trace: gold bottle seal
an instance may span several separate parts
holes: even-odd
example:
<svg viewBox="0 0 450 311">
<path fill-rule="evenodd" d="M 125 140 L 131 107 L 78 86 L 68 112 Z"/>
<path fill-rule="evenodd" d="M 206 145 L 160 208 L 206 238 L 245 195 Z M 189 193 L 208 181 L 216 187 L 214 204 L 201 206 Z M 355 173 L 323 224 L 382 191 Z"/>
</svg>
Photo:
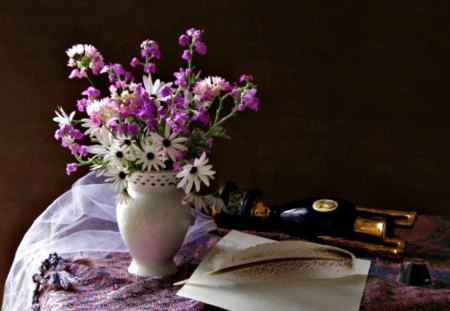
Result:
<svg viewBox="0 0 450 311">
<path fill-rule="evenodd" d="M 314 202 L 312 206 L 314 210 L 321 212 L 330 212 L 336 210 L 338 206 L 338 204 L 336 201 L 329 199 L 319 199 Z"/>
</svg>

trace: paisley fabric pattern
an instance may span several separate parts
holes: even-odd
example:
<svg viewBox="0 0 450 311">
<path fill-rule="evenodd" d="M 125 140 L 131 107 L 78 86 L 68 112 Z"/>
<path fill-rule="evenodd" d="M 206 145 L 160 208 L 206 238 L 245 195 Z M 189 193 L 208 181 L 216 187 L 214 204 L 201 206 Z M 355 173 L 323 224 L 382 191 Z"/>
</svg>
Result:
<svg viewBox="0 0 450 311">
<path fill-rule="evenodd" d="M 69 264 L 69 272 L 80 280 L 71 291 L 55 290 L 44 290 L 40 295 L 41 310 L 75 310 L 79 311 L 116 310 L 220 310 L 220 309 L 197 301 L 175 296 L 180 287 L 171 285 L 175 282 L 189 277 L 206 254 L 229 230 L 218 229 L 183 245 L 175 258 L 179 271 L 171 277 L 159 278 L 143 278 L 130 275 L 126 270 L 132 258 L 126 253 L 90 254 L 73 254 L 73 262 Z M 386 259 L 364 256 L 372 262 L 361 304 L 360 310 L 450 310 L 450 217 L 428 216 L 420 215 L 413 229 L 396 229 L 395 234 L 408 242 L 405 258 L 419 258 L 429 261 L 434 285 L 427 287 L 417 287 L 401 285 L 397 280 L 402 263 Z M 277 240 L 296 239 L 288 234 L 247 231 L 251 233 Z M 76 257 L 87 259 L 87 261 L 75 261 Z"/>
</svg>

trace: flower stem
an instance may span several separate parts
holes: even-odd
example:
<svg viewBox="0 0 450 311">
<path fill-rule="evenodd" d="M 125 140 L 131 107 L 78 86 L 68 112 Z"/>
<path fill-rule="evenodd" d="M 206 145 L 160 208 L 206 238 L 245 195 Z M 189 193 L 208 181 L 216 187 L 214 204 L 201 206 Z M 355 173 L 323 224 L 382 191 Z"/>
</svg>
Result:
<svg viewBox="0 0 450 311">
<path fill-rule="evenodd" d="M 90 76 L 86 76 L 87 79 L 91 85 L 91 86 L 95 88 L 95 84 L 93 82 L 89 77 Z"/>
<path fill-rule="evenodd" d="M 233 111 L 232 112 L 217 122 L 214 122 L 214 123 L 209 130 L 205 133 L 205 137 L 220 136 L 216 134 L 217 129 L 224 123 L 228 120 L 236 115 L 236 113 L 237 112 Z"/>
<path fill-rule="evenodd" d="M 225 99 L 229 96 L 230 96 L 230 93 L 227 93 L 219 99 L 219 106 L 216 112 L 214 123 L 215 125 L 219 120 L 221 111 L 223 107 L 223 103 Z"/>
</svg>

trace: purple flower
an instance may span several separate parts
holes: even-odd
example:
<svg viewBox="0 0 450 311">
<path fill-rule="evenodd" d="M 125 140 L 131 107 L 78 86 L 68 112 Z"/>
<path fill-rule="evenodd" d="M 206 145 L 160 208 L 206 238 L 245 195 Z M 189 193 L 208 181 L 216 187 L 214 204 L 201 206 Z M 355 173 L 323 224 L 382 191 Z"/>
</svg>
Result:
<svg viewBox="0 0 450 311">
<path fill-rule="evenodd" d="M 232 89 L 230 93 L 230 95 L 234 98 L 235 102 L 235 107 L 234 105 L 233 110 L 243 111 L 247 109 L 253 110 L 255 111 L 259 110 L 259 100 L 256 96 L 257 90 L 256 88 L 239 88 L 235 85 Z"/>
<path fill-rule="evenodd" d="M 205 55 L 207 52 L 207 45 L 200 41 L 195 41 L 194 43 L 194 47 L 197 53 L 201 55 Z"/>
<path fill-rule="evenodd" d="M 117 80 L 116 80 L 114 84 L 114 85 L 116 88 L 117 89 L 124 89 L 128 86 L 126 82 L 127 81 Z"/>
<path fill-rule="evenodd" d="M 156 65 L 153 63 L 149 63 L 145 65 L 144 66 L 144 71 L 145 73 L 149 73 L 152 74 L 156 72 Z"/>
<path fill-rule="evenodd" d="M 184 34 L 180 36 L 178 42 L 180 46 L 185 46 L 189 43 L 190 39 L 186 34 Z"/>
<path fill-rule="evenodd" d="M 69 77 L 69 79 L 78 78 L 86 78 L 88 75 L 86 71 L 86 70 L 73 69 L 70 74 Z"/>
<path fill-rule="evenodd" d="M 102 70 L 101 72 L 104 73 L 108 73 L 108 75 L 110 83 L 114 83 L 118 80 L 123 81 L 122 76 L 127 81 L 131 81 L 135 80 L 131 73 L 126 71 L 122 66 L 121 64 L 115 63 L 116 64 L 105 65 Z"/>
<path fill-rule="evenodd" d="M 183 167 L 179 161 L 175 162 L 173 164 L 173 169 L 175 172 L 179 172 L 182 171 Z"/>
<path fill-rule="evenodd" d="M 95 98 L 100 96 L 100 91 L 96 89 L 93 87 L 88 87 L 88 89 L 87 89 L 81 93 L 81 94 L 86 96 L 90 98 Z"/>
<path fill-rule="evenodd" d="M 145 73 L 151 74 L 156 72 L 156 65 L 149 61 L 153 58 L 160 59 L 161 55 L 158 44 L 155 41 L 146 39 L 140 44 L 141 50 L 141 56 L 144 60 L 144 62 L 135 57 L 130 63 L 131 67 L 135 67 L 138 65 L 143 65 Z M 132 81 L 132 78 L 128 79 Z"/>
<path fill-rule="evenodd" d="M 174 75 L 176 79 L 175 84 L 178 85 L 183 88 L 187 89 L 189 86 L 189 77 L 192 72 L 192 70 L 190 69 L 186 69 L 180 68 L 180 70 L 179 72 L 175 72 Z"/>
<path fill-rule="evenodd" d="M 115 63 L 116 64 L 112 64 L 111 69 L 116 75 L 122 75 L 126 73 L 126 71 L 121 64 Z"/>
<path fill-rule="evenodd" d="M 70 149 L 72 154 L 75 155 L 80 154 L 78 155 L 85 156 L 88 154 L 88 150 L 86 146 L 83 146 L 76 143 L 71 143 L 67 142 L 67 146 L 66 147 Z"/>
<path fill-rule="evenodd" d="M 200 55 L 205 55 L 207 52 L 207 47 L 205 43 L 201 41 L 202 31 L 194 28 L 186 30 L 186 34 L 181 35 L 179 39 L 179 44 L 184 47 L 188 45 L 188 49 L 184 50 L 182 57 L 183 60 L 190 61 L 192 60 L 192 54 L 193 50 Z M 192 42 L 191 45 L 188 43 Z"/>
<path fill-rule="evenodd" d="M 85 107 L 89 104 L 89 100 L 88 100 L 84 98 L 83 98 L 79 100 L 77 100 L 77 107 L 78 111 L 83 112 L 85 111 Z"/>
<path fill-rule="evenodd" d="M 58 140 L 64 137 L 64 134 L 65 132 L 63 127 L 59 128 L 55 131 L 54 137 L 57 141 Z"/>
<path fill-rule="evenodd" d="M 237 86 L 233 86 L 231 90 L 230 94 L 234 99 L 238 99 L 240 96 L 240 90 Z"/>
<path fill-rule="evenodd" d="M 158 117 L 162 117 L 166 115 L 168 109 L 162 106 L 158 109 L 157 115 L 158 113 Z"/>
<path fill-rule="evenodd" d="M 213 138 L 210 138 L 206 139 L 205 143 L 208 147 L 209 148 L 211 149 L 213 144 L 213 140 L 214 142 Z"/>
<path fill-rule="evenodd" d="M 138 58 L 134 57 L 130 63 L 130 64 L 132 67 L 136 67 L 137 65 L 141 64 L 141 62 Z"/>
<path fill-rule="evenodd" d="M 207 110 L 202 106 L 196 111 L 194 111 L 194 115 L 192 116 L 192 120 L 194 121 L 198 121 L 206 125 L 209 124 L 210 120 L 209 114 Z"/>
<path fill-rule="evenodd" d="M 160 96 L 164 98 L 170 96 L 172 93 L 172 88 L 171 90 L 170 86 L 165 85 L 161 90 L 160 92 Z"/>
<path fill-rule="evenodd" d="M 153 114 L 156 106 L 155 105 L 153 101 L 148 101 L 150 102 L 145 103 L 142 108 L 141 108 L 137 111 L 137 115 L 143 120 L 147 121 L 153 118 L 154 118 L 154 116 Z"/>
<path fill-rule="evenodd" d="M 199 40 L 200 38 L 201 40 L 201 36 L 202 32 L 200 30 L 193 28 L 191 28 L 186 31 L 186 33 L 187 35 Z"/>
<path fill-rule="evenodd" d="M 192 59 L 192 55 L 190 51 L 191 50 L 184 50 L 182 55 L 182 59 L 186 61 L 191 61 Z"/>
<path fill-rule="evenodd" d="M 76 155 L 80 153 L 81 146 L 79 144 L 75 143 L 68 143 L 68 146 L 67 147 L 72 151 L 70 152 L 74 155 Z"/>
<path fill-rule="evenodd" d="M 69 148 L 70 146 L 70 145 L 66 140 L 62 139 L 61 142 L 61 146 L 65 148 Z"/>
<path fill-rule="evenodd" d="M 241 83 L 244 82 L 248 82 L 253 81 L 254 77 L 253 79 L 253 75 L 249 75 L 243 74 L 240 76 L 239 82 Z"/>
<path fill-rule="evenodd" d="M 115 118 L 112 118 L 106 121 L 108 122 L 106 123 L 108 127 L 113 128 L 117 127 L 118 125 L 118 118 L 114 117 Z"/>
<path fill-rule="evenodd" d="M 226 91 L 230 90 L 230 84 L 224 79 L 220 77 L 215 76 L 213 77 L 208 77 L 202 80 L 196 82 L 193 89 L 193 93 L 199 97 L 201 101 L 210 101 L 214 97 L 219 96 L 222 91 Z"/>
<path fill-rule="evenodd" d="M 256 96 L 257 89 L 256 88 L 253 88 L 245 90 L 244 91 L 241 98 L 242 98 L 242 103 L 251 110 L 256 111 L 258 111 L 259 107 L 259 100 Z"/>
<path fill-rule="evenodd" d="M 176 155 L 175 157 L 177 161 L 179 161 L 183 159 L 184 157 L 185 159 L 186 152 L 185 152 L 181 150 L 177 150 Z"/>
<path fill-rule="evenodd" d="M 124 77 L 127 81 L 133 81 L 134 79 L 133 75 L 129 72 L 125 72 Z"/>
<path fill-rule="evenodd" d="M 237 110 L 240 111 L 245 111 L 246 109 L 246 108 L 245 104 L 241 103 L 238 105 L 237 106 Z"/>
<path fill-rule="evenodd" d="M 54 136 L 56 140 L 62 139 L 62 143 L 65 144 L 65 147 L 69 147 L 73 142 L 75 140 L 79 140 L 83 139 L 84 135 L 83 133 L 76 129 L 71 125 L 70 124 L 67 124 L 60 126 L 60 128 L 56 131 Z"/>
<path fill-rule="evenodd" d="M 125 134 L 133 134 L 138 135 L 139 133 L 139 126 L 135 123 L 127 124 L 129 123 L 124 123 L 122 126 Z"/>
<path fill-rule="evenodd" d="M 181 109 L 185 109 L 185 98 L 184 94 L 180 93 L 181 94 L 178 94 L 174 100 L 174 104 L 177 105 L 175 106 Z"/>
<path fill-rule="evenodd" d="M 144 58 L 149 59 L 153 57 L 160 59 L 161 57 L 161 55 L 158 44 L 155 41 L 151 40 L 146 40 L 141 43 L 141 56 Z"/>
<path fill-rule="evenodd" d="M 78 166 L 77 163 L 69 163 L 71 164 L 67 164 L 66 169 L 66 174 L 68 175 L 72 175 L 70 174 L 76 171 Z"/>
<path fill-rule="evenodd" d="M 98 74 L 104 66 L 103 56 L 100 54 L 94 46 L 85 44 L 77 44 L 72 47 L 65 52 L 69 57 L 68 66 L 74 68 L 69 76 L 70 79 L 75 78 L 83 78 L 88 76 L 88 70 L 91 70 L 94 75 Z"/>
<path fill-rule="evenodd" d="M 172 133 L 187 132 L 188 130 L 186 123 L 187 123 L 189 119 L 189 115 L 186 110 L 181 110 L 173 109 L 171 114 L 166 120 L 167 124 L 168 124 L 172 132 Z"/>
<path fill-rule="evenodd" d="M 72 139 L 73 138 L 75 140 L 79 140 L 83 139 L 84 136 L 83 133 L 76 129 L 71 126 L 68 126 L 68 133 Z"/>
<path fill-rule="evenodd" d="M 81 146 L 80 147 L 79 149 L 78 152 L 81 156 L 87 156 L 88 152 L 88 150 L 87 146 L 83 146 L 85 145 Z"/>
</svg>

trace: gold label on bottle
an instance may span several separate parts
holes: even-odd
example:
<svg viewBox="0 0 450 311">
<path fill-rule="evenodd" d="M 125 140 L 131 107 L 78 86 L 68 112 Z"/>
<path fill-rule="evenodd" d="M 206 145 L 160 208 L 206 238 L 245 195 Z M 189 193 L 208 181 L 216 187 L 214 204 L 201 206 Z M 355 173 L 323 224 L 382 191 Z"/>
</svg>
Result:
<svg viewBox="0 0 450 311">
<path fill-rule="evenodd" d="M 338 208 L 338 204 L 336 201 L 329 199 L 319 199 L 314 202 L 312 206 L 314 210 L 321 212 L 329 212 L 333 211 Z"/>
</svg>

